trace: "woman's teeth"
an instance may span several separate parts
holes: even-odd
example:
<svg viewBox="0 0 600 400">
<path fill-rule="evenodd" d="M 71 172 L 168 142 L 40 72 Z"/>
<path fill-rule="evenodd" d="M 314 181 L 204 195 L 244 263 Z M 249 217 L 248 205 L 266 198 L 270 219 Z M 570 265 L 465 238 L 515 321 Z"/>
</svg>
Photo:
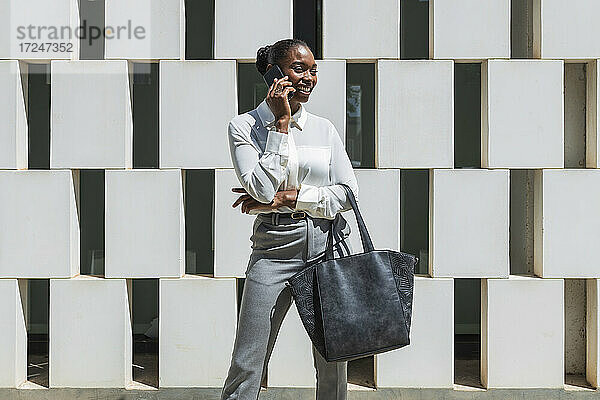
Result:
<svg viewBox="0 0 600 400">
<path fill-rule="evenodd" d="M 311 87 L 305 86 L 298 86 L 298 90 L 305 93 L 310 93 L 312 89 Z"/>
</svg>

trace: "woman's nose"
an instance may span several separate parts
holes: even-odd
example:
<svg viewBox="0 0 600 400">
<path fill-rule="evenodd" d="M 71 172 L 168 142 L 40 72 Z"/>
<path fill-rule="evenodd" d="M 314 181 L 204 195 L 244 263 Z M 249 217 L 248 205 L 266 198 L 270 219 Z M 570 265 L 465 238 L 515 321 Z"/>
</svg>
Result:
<svg viewBox="0 0 600 400">
<path fill-rule="evenodd" d="M 310 70 L 308 70 L 304 71 L 301 75 L 301 79 L 305 79 L 309 81 L 311 80 L 311 77 Z"/>
</svg>

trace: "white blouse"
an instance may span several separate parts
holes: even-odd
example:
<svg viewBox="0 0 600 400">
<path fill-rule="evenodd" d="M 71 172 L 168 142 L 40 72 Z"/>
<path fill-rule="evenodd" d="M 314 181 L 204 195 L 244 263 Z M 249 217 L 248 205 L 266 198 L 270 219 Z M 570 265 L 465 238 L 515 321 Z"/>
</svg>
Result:
<svg viewBox="0 0 600 400">
<path fill-rule="evenodd" d="M 285 206 L 272 210 L 250 210 L 248 214 L 303 211 L 313 217 L 333 219 L 338 212 L 352 209 L 344 188 L 338 183 L 345 183 L 351 188 L 358 203 L 358 184 L 350 161 L 340 137 L 335 127 L 328 119 L 309 113 L 301 103 L 299 110 L 292 115 L 287 134 L 276 131 L 275 117 L 264 99 L 257 108 L 235 117 L 229 122 L 228 131 L 230 154 L 238 180 L 247 192 L 257 201 L 268 204 L 272 201 L 277 191 L 300 188 L 295 209 Z"/>
</svg>

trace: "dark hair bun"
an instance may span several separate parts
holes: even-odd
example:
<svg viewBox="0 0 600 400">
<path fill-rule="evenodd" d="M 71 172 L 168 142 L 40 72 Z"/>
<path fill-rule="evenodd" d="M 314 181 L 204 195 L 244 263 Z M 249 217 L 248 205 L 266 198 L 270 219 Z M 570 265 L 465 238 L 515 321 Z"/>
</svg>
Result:
<svg viewBox="0 0 600 400">
<path fill-rule="evenodd" d="M 267 66 L 269 63 L 269 57 L 272 46 L 273 45 L 268 45 L 258 49 L 256 59 L 256 65 L 257 69 L 261 75 L 264 75 L 266 71 Z"/>
<path fill-rule="evenodd" d="M 264 75 L 269 63 L 274 65 L 277 64 L 281 67 L 281 63 L 286 60 L 290 53 L 290 50 L 299 46 L 304 46 L 310 50 L 310 48 L 302 39 L 283 39 L 276 42 L 272 45 L 268 45 L 260 48 L 257 52 L 256 61 L 256 66 L 260 74 Z"/>
</svg>

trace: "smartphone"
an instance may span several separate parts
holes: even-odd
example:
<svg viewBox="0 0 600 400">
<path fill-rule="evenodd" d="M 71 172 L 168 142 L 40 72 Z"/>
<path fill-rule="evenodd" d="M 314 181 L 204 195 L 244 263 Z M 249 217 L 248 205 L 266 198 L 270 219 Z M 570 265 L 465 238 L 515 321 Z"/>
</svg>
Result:
<svg viewBox="0 0 600 400">
<path fill-rule="evenodd" d="M 278 65 L 276 64 L 275 64 L 265 73 L 263 77 L 266 83 L 268 88 L 272 85 L 275 78 L 280 79 L 284 77 L 285 76 Z M 288 100 L 292 98 L 294 94 L 293 92 L 289 92 L 288 95 Z"/>
</svg>

